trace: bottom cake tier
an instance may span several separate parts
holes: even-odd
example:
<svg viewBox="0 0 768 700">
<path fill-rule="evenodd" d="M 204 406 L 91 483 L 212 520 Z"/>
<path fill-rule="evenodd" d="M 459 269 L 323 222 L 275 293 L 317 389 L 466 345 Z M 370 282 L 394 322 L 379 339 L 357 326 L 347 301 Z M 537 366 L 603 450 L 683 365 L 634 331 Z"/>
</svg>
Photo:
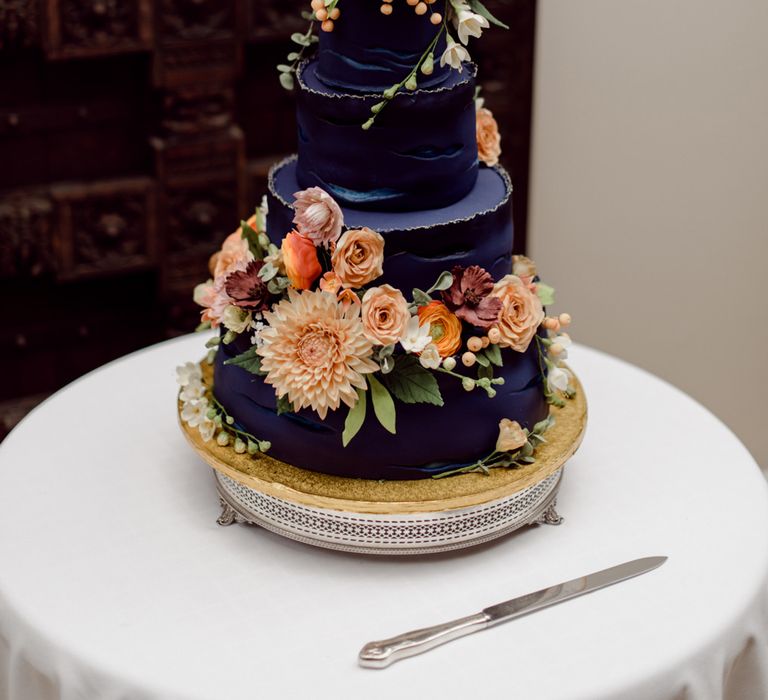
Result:
<svg viewBox="0 0 768 700">
<path fill-rule="evenodd" d="M 215 360 L 213 394 L 243 430 L 271 443 L 270 456 L 295 466 L 322 473 L 353 478 L 397 480 L 424 479 L 469 465 L 493 451 L 499 432 L 499 422 L 504 418 L 512 420 L 529 429 L 547 417 L 549 408 L 543 389 L 537 346 L 534 342 L 524 354 L 504 350 L 504 366 L 496 375 L 505 379 L 492 400 L 484 391 L 466 392 L 455 378 L 442 375 L 438 381 L 445 405 L 403 404 L 398 407 L 397 434 L 390 434 L 376 421 L 367 421 L 352 442 L 345 448 L 341 442 L 347 410 L 332 412 L 322 421 L 311 409 L 278 415 L 274 389 L 261 378 L 225 362 L 243 351 L 242 342 L 220 347 Z"/>
<path fill-rule="evenodd" d="M 222 507 L 219 525 L 254 524 L 278 534 L 310 545 L 358 553 L 391 555 L 432 553 L 479 545 L 531 524 L 561 524 L 555 505 L 565 465 L 581 445 L 587 422 L 587 403 L 577 380 L 575 400 L 552 409 L 553 425 L 547 433 L 547 441 L 538 448 L 535 461 L 512 469 L 492 469 L 488 474 L 472 473 L 449 478 L 396 481 L 350 479 L 297 468 L 266 454 L 238 454 L 232 446 L 204 440 L 198 431 L 181 420 L 182 432 L 199 455 L 213 469 Z M 211 381 L 210 368 L 206 368 L 206 385 Z"/>
</svg>

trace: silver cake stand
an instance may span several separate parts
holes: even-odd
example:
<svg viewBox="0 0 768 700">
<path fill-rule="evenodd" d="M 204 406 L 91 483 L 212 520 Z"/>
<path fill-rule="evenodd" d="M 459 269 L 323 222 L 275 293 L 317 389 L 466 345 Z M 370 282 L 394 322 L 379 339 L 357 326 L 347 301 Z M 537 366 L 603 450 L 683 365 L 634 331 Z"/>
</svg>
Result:
<svg viewBox="0 0 768 700">
<path fill-rule="evenodd" d="M 378 555 L 410 555 L 443 552 L 482 544 L 528 525 L 559 525 L 562 521 L 555 508 L 566 462 L 571 458 L 581 444 L 586 429 L 587 404 L 580 386 L 575 399 L 554 410 L 555 424 L 547 433 L 547 443 L 538 448 L 535 463 L 516 469 L 495 469 L 489 475 L 470 474 L 439 479 L 382 482 L 329 476 L 294 467 L 264 455 L 251 456 L 238 454 L 230 447 L 219 446 L 215 441 L 203 442 L 198 431 L 180 422 L 182 431 L 195 450 L 213 470 L 222 509 L 219 525 L 252 524 L 305 544 L 342 551 Z"/>
</svg>

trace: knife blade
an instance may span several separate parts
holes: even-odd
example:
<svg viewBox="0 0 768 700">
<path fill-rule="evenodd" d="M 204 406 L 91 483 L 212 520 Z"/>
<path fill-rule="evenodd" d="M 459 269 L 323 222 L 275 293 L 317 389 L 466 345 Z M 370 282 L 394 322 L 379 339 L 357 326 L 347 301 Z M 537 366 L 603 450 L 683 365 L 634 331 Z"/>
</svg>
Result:
<svg viewBox="0 0 768 700">
<path fill-rule="evenodd" d="M 402 659 L 420 654 L 453 640 L 601 589 L 649 572 L 659 567 L 667 561 L 666 555 L 633 560 L 488 607 L 476 614 L 436 626 L 413 631 L 385 640 L 367 643 L 359 653 L 359 664 L 364 668 L 382 669 Z"/>
</svg>

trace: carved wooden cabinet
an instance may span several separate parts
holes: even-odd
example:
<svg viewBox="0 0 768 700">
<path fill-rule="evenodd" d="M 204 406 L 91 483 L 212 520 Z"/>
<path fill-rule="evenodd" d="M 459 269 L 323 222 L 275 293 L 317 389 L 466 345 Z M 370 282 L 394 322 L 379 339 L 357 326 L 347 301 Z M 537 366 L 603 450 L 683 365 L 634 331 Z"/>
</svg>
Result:
<svg viewBox="0 0 768 700">
<path fill-rule="evenodd" d="M 213 250 L 262 197 L 270 164 L 295 149 L 294 100 L 279 87 L 275 67 L 290 50 L 290 33 L 306 28 L 300 13 L 308 3 L 291 0 L 0 0 L 0 308 L 0 363 L 11 370 L 0 384 L 0 436 L 35 402 L 86 371 L 134 349 L 193 328 L 198 314 L 191 300 L 191 287 L 205 277 L 207 259 Z M 489 0 L 488 7 L 511 27 L 511 32 L 490 31 L 472 52 L 480 64 L 487 102 L 497 115 L 504 136 L 504 159 L 514 178 L 518 247 L 523 248 L 526 214 L 535 0 Z"/>
</svg>

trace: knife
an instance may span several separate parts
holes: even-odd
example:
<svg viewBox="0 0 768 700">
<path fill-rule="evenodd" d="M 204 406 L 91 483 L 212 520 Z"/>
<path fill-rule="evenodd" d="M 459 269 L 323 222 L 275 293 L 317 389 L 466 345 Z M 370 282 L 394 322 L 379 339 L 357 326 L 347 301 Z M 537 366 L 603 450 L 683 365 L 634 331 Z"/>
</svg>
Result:
<svg viewBox="0 0 768 700">
<path fill-rule="evenodd" d="M 366 668 L 382 669 L 402 659 L 420 654 L 453 640 L 592 592 L 654 570 L 666 562 L 668 557 L 660 556 L 637 559 L 615 566 L 489 607 L 479 613 L 440 625 L 410 632 L 382 641 L 370 642 L 363 647 L 359 655 L 359 664 Z"/>
</svg>

